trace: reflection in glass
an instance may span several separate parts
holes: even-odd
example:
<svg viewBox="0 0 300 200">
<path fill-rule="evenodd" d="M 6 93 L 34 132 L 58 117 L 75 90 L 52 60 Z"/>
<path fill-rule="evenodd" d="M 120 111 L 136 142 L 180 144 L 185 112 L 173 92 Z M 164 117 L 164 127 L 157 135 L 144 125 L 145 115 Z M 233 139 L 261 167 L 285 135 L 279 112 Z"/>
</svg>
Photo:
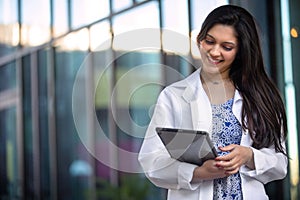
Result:
<svg viewBox="0 0 300 200">
<path fill-rule="evenodd" d="M 146 28 L 159 28 L 159 15 L 158 6 L 157 2 L 150 2 L 150 3 L 143 5 L 142 5 L 127 12 L 123 14 L 121 14 L 117 16 L 113 19 L 113 27 L 114 33 L 115 35 L 137 29 Z"/>
<path fill-rule="evenodd" d="M 53 0 L 53 36 L 56 37 L 63 34 L 67 32 L 69 28 L 68 25 L 68 21 L 69 17 L 68 12 L 68 0 Z"/>
<path fill-rule="evenodd" d="M 103 50 L 108 49 L 111 47 L 111 42 L 112 36 L 110 30 L 110 26 L 108 22 L 106 21 L 99 23 L 92 26 L 91 25 L 90 32 L 90 47 L 91 51 L 99 51 Z"/>
<path fill-rule="evenodd" d="M 126 8 L 130 7 L 130 5 L 131 5 L 133 1 L 131 0 L 120 0 L 122 1 L 118 0 L 113 0 L 113 4 L 112 2 L 113 7 L 113 11 L 116 12 Z"/>
<path fill-rule="evenodd" d="M 19 26 L 17 16 L 17 1 L 15 0 L 0 0 L 0 52 L 0 57 L 14 50 L 15 49 L 14 47 L 18 45 L 19 41 Z"/>
<path fill-rule="evenodd" d="M 57 50 L 62 51 L 74 51 L 78 50 L 79 51 L 85 51 L 89 49 L 89 32 L 87 28 L 85 28 L 78 31 L 69 33 L 69 34 L 62 38 L 57 40 L 54 45 L 57 47 Z"/>
<path fill-rule="evenodd" d="M 44 43 L 50 40 L 51 36 L 50 25 L 50 1 L 31 0 L 30 3 L 23 1 L 21 1 L 21 22 L 22 20 L 21 29 L 21 44 L 25 46 L 36 46 Z"/>
<path fill-rule="evenodd" d="M 157 2 L 149 2 L 148 4 L 142 5 L 127 12 L 119 15 L 113 18 L 113 30 L 115 36 L 113 46 L 114 49 L 123 50 L 132 50 L 137 48 L 141 50 L 143 48 L 149 47 L 153 47 L 160 48 L 160 42 L 159 19 L 159 15 L 158 6 Z M 150 28 L 152 30 L 147 30 Z"/>
<path fill-rule="evenodd" d="M 72 7 L 71 17 L 72 21 L 72 28 L 77 28 L 79 27 L 95 21 L 108 16 L 109 14 L 109 0 L 73 0 L 71 5 Z"/>
<path fill-rule="evenodd" d="M 163 49 L 166 51 L 173 51 L 185 54 L 189 53 L 189 37 L 188 16 L 188 1 L 176 0 L 166 0 L 162 2 L 163 24 L 163 28 L 168 29 L 167 31 L 163 31 L 162 39 L 163 43 Z"/>
<path fill-rule="evenodd" d="M 17 0 L 1 0 L 0 3 L 0 24 L 5 24 L 16 23 L 17 21 L 17 11 L 18 9 L 17 4 Z"/>
<path fill-rule="evenodd" d="M 182 34 L 188 34 L 189 29 L 188 24 L 188 1 L 186 0 L 165 0 L 162 2 L 163 24 L 164 28 L 172 30 L 178 32 Z"/>
</svg>

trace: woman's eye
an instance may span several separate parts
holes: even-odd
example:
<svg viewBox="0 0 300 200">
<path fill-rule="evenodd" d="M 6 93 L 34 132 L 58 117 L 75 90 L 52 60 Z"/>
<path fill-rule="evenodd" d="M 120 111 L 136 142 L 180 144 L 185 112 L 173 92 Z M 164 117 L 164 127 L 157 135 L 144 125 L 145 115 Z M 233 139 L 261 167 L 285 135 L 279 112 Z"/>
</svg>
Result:
<svg viewBox="0 0 300 200">
<path fill-rule="evenodd" d="M 230 51 L 234 48 L 230 47 L 223 46 L 224 50 L 226 51 Z"/>
<path fill-rule="evenodd" d="M 205 43 L 210 45 L 215 43 L 213 42 L 215 41 L 209 40 L 207 40 L 206 38 Z"/>
</svg>

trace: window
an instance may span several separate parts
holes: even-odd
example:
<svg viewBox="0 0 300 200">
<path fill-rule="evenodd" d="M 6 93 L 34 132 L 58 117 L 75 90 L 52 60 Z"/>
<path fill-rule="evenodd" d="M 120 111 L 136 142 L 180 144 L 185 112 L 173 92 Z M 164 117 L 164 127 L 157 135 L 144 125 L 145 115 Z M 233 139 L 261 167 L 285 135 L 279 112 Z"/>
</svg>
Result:
<svg viewBox="0 0 300 200">
<path fill-rule="evenodd" d="M 71 16 L 72 22 L 72 28 L 78 28 L 82 26 L 108 16 L 110 11 L 109 6 L 109 0 L 72 0 L 71 6 L 72 6 Z"/>
<path fill-rule="evenodd" d="M 0 38 L 0 57 L 4 55 L 6 55 L 14 51 L 16 47 L 19 43 L 19 32 L 18 15 L 17 11 L 18 9 L 16 0 L 4 0 L 0 1 L 0 33 L 1 31 Z"/>
<path fill-rule="evenodd" d="M 50 6 L 49 1 L 31 0 L 29 4 L 27 1 L 21 1 L 21 5 L 20 5 L 22 10 L 21 21 L 21 44 L 25 46 L 36 46 L 44 43 L 50 40 L 51 36 L 50 25 Z"/>
<path fill-rule="evenodd" d="M 56 37 L 66 33 L 69 29 L 69 25 L 68 23 L 70 19 L 70 17 L 68 11 L 69 11 L 68 6 L 68 1 L 66 0 L 53 0 L 53 36 Z"/>
</svg>

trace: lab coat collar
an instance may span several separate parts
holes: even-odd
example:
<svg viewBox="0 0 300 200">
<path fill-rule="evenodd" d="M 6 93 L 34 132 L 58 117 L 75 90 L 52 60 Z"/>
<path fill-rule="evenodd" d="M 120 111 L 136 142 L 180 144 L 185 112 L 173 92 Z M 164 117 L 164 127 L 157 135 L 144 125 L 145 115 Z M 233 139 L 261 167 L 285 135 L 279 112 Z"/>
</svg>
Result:
<svg viewBox="0 0 300 200">
<path fill-rule="evenodd" d="M 197 99 L 198 99 L 198 92 L 200 87 L 202 87 L 202 85 L 200 79 L 200 69 L 198 69 L 189 76 L 186 78 L 178 82 L 176 82 L 171 86 L 178 88 L 183 88 L 183 91 L 182 96 L 185 101 L 189 103 L 189 102 L 194 101 Z"/>
</svg>

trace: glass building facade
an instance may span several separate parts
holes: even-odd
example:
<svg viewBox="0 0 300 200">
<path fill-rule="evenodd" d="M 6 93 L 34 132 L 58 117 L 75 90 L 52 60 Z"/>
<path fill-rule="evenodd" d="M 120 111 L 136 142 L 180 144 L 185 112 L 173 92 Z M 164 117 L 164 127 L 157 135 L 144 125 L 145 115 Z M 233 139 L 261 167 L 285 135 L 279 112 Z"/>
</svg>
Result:
<svg viewBox="0 0 300 200">
<path fill-rule="evenodd" d="M 266 185 L 267 191 L 271 199 L 299 199 L 299 181 L 298 140 L 300 98 L 299 59 L 299 14 L 300 4 L 298 0 L 253 0 L 249 1 L 235 0 L 48 0 L 0 0 L 0 185 L 0 199 L 161 199 L 165 199 L 166 191 L 151 184 L 144 176 L 137 160 L 137 155 L 157 97 L 163 87 L 188 75 L 200 66 L 199 55 L 195 42 L 195 38 L 206 15 L 215 7 L 226 4 L 233 4 L 245 7 L 255 16 L 262 32 L 261 39 L 265 61 L 269 74 L 277 84 L 284 97 L 288 113 L 289 125 L 288 151 L 291 158 L 289 164 L 289 174 L 284 180 L 276 181 Z"/>
</svg>

